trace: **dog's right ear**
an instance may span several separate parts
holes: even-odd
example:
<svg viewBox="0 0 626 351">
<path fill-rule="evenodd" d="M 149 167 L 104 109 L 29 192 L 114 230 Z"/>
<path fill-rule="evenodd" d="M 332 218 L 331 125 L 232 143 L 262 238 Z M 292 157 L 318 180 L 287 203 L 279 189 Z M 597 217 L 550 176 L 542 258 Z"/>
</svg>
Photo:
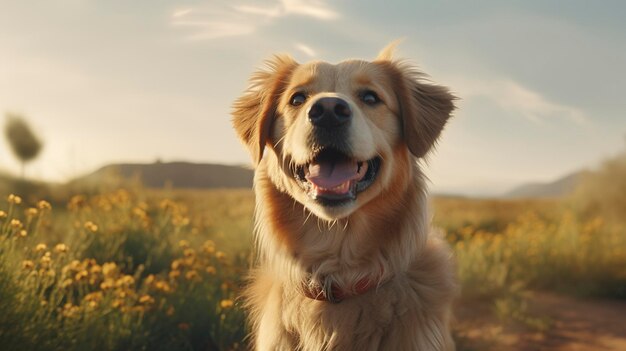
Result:
<svg viewBox="0 0 626 351">
<path fill-rule="evenodd" d="M 250 85 L 243 95 L 234 102 L 232 113 L 232 123 L 240 139 L 247 147 L 252 157 L 255 166 L 259 163 L 263 155 L 264 149 L 268 140 L 277 109 L 277 102 L 284 91 L 293 70 L 298 64 L 290 55 L 277 55 L 266 62 L 266 68 L 255 72 L 250 79 Z"/>
</svg>

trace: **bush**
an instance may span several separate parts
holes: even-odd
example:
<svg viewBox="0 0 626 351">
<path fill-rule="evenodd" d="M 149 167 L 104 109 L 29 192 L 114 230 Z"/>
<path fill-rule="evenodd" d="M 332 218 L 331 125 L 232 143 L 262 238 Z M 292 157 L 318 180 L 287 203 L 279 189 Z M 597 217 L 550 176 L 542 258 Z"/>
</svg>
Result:
<svg viewBox="0 0 626 351">
<path fill-rule="evenodd" d="M 582 215 L 588 217 L 602 215 L 612 220 L 626 221 L 626 151 L 604 162 L 599 170 L 585 174 L 572 200 L 574 205 Z"/>
</svg>

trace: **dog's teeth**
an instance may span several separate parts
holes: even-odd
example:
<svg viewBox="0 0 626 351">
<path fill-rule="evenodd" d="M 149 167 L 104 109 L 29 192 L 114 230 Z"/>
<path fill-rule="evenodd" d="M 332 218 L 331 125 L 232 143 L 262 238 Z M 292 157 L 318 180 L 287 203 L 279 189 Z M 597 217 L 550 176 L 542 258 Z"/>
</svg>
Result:
<svg viewBox="0 0 626 351">
<path fill-rule="evenodd" d="M 350 189 L 351 181 L 347 181 L 334 187 L 328 188 L 323 187 L 313 184 L 313 190 L 316 192 L 327 192 L 342 193 L 346 193 Z"/>
</svg>

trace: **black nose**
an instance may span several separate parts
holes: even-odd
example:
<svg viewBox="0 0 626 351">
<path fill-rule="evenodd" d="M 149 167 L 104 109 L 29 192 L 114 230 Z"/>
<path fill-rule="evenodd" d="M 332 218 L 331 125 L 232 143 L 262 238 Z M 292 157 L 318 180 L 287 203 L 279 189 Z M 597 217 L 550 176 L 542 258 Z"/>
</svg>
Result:
<svg viewBox="0 0 626 351">
<path fill-rule="evenodd" d="M 331 128 L 338 127 L 345 124 L 350 121 L 352 115 L 351 110 L 347 102 L 342 99 L 334 97 L 323 97 L 316 101 L 307 111 L 309 119 L 314 126 L 326 128 Z"/>
</svg>

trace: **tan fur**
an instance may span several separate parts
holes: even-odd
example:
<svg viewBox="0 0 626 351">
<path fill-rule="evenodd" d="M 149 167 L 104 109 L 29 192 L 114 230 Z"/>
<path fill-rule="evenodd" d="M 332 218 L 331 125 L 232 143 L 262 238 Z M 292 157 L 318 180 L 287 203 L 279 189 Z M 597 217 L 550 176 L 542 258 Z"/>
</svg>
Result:
<svg viewBox="0 0 626 351">
<path fill-rule="evenodd" d="M 450 309 L 456 286 L 451 254 L 445 243 L 430 231 L 424 177 L 416 160 L 425 156 L 437 139 L 453 109 L 453 96 L 444 88 L 424 83 L 420 74 L 404 63 L 391 60 L 391 49 L 385 49 L 374 62 L 352 60 L 333 65 L 321 61 L 300 65 L 287 56 L 279 56 L 270 62 L 269 69 L 254 74 L 251 88 L 235 102 L 233 123 L 241 139 L 248 147 L 257 165 L 255 174 L 257 267 L 252 271 L 250 284 L 246 292 L 246 305 L 249 311 L 254 349 L 262 350 L 454 350 L 449 328 Z M 311 153 L 310 146 L 311 127 L 304 115 L 305 106 L 298 108 L 288 105 L 293 93 L 304 89 L 310 97 L 307 102 L 321 96 L 337 96 L 349 102 L 353 113 L 348 141 L 356 158 L 367 160 L 377 155 L 384 161 L 374 184 L 358 195 L 354 204 L 337 209 L 328 209 L 310 200 L 293 179 L 292 164 L 306 162 Z M 335 304 L 311 299 L 302 292 L 307 286 L 320 285 L 328 278 L 345 291 L 350 291 L 361 278 L 378 278 L 378 287 Z M 383 102 L 379 107 L 365 106 L 358 98 L 358 90 L 365 88 L 374 90 Z M 262 157 L 265 145 L 269 151 Z"/>
</svg>

